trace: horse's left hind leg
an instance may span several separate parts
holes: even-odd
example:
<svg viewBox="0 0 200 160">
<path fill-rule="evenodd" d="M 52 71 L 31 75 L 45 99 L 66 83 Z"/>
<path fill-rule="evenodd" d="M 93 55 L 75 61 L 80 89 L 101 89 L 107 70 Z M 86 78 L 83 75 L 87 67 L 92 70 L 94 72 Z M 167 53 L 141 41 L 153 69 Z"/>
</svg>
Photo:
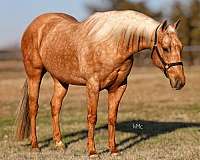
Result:
<svg viewBox="0 0 200 160">
<path fill-rule="evenodd" d="M 38 110 L 38 105 L 39 91 L 42 78 L 45 72 L 44 73 L 42 69 L 33 69 L 32 67 L 32 74 L 28 74 L 28 87 L 29 105 L 29 115 L 30 119 L 31 131 L 30 137 L 31 139 L 32 151 L 38 151 L 40 150 L 38 146 L 37 138 L 36 133 L 36 118 Z"/>
<path fill-rule="evenodd" d="M 58 80 L 54 78 L 54 92 L 51 101 L 51 108 L 52 118 L 53 134 L 53 138 L 56 144 L 56 148 L 63 150 L 65 147 L 61 140 L 61 134 L 59 122 L 59 116 L 62 104 L 62 102 L 67 92 L 69 84 L 61 84 Z"/>
</svg>

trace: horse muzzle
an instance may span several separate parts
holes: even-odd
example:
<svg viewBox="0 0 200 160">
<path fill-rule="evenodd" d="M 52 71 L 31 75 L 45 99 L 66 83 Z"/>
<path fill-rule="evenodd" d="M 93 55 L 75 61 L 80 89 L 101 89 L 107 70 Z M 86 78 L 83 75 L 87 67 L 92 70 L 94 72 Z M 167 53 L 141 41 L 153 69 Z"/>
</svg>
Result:
<svg viewBox="0 0 200 160">
<path fill-rule="evenodd" d="M 173 78 L 169 78 L 172 89 L 173 88 L 177 90 L 179 90 L 183 88 L 185 84 L 185 78 L 181 78 L 177 77 L 179 78 L 174 77 Z"/>
</svg>

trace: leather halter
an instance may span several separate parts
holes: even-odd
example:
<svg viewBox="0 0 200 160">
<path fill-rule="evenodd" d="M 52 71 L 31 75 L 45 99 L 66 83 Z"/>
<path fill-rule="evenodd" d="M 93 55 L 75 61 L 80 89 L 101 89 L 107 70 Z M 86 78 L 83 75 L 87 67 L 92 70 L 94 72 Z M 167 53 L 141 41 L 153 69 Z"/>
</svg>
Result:
<svg viewBox="0 0 200 160">
<path fill-rule="evenodd" d="M 158 42 L 157 38 L 157 34 L 158 28 L 161 26 L 159 25 L 156 29 L 155 34 L 154 43 L 151 55 L 151 59 L 153 57 L 153 53 L 155 49 L 156 51 L 156 52 L 163 66 L 163 71 L 166 77 L 168 78 L 169 76 L 168 77 L 168 72 L 167 72 L 169 68 L 173 67 L 171 66 L 175 66 L 179 65 L 183 66 L 183 63 L 181 62 L 167 63 L 166 63 L 160 54 L 157 44 L 157 40 Z"/>
</svg>

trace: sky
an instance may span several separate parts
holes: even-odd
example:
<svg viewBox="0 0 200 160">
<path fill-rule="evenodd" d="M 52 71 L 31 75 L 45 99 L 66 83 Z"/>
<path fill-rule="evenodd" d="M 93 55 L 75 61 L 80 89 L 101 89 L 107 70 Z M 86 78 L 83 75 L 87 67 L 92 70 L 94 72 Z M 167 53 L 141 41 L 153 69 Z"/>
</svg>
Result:
<svg viewBox="0 0 200 160">
<path fill-rule="evenodd" d="M 37 16 L 43 13 L 50 12 L 64 12 L 73 16 L 79 20 L 83 20 L 84 19 L 89 15 L 88 11 L 86 7 L 87 4 L 93 4 L 98 6 L 104 6 L 109 5 L 108 1 L 106 0 L 56 0 L 1 0 L 0 9 L 0 49 L 2 49 L 6 48 L 11 45 L 18 44 L 20 43 L 20 40 L 24 30 L 25 30 L 28 24 Z M 164 9 L 167 13 L 170 7 L 173 4 L 174 0 L 146 0 L 147 4 L 151 9 L 155 10 Z M 186 3 L 190 0 L 177 0 L 184 3 Z M 129 0 L 135 2 L 142 1 L 146 1 L 144 0 Z"/>
</svg>

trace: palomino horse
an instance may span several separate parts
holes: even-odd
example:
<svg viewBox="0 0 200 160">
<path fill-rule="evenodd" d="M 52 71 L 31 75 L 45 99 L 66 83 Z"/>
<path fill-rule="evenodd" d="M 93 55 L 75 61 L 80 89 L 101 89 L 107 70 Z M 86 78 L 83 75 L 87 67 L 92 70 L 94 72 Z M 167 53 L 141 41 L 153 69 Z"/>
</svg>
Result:
<svg viewBox="0 0 200 160">
<path fill-rule="evenodd" d="M 97 107 L 99 96 L 99 92 L 104 89 L 108 89 L 108 126 L 109 140 L 108 142 L 111 153 L 115 155 L 117 151 L 115 139 L 115 128 L 119 103 L 127 86 L 127 78 L 133 65 L 133 55 L 144 49 L 152 49 L 152 60 L 155 65 L 162 70 L 170 81 L 171 87 L 177 89 L 181 89 L 185 83 L 185 79 L 183 67 L 181 60 L 182 45 L 177 36 L 176 29 L 178 25 L 179 21 L 169 26 L 166 21 L 159 23 L 151 18 L 141 13 L 133 11 L 110 11 L 108 12 L 96 13 L 83 22 L 79 22 L 71 16 L 60 13 L 54 13 L 44 14 L 36 18 L 28 27 L 23 36 L 21 44 L 24 65 L 27 76 L 24 91 L 24 97 L 20 107 L 17 120 L 18 124 L 17 129 L 17 136 L 19 140 L 29 135 L 29 127 L 32 150 L 39 150 L 36 133 L 36 119 L 38 108 L 38 101 L 40 84 L 43 76 L 48 71 L 54 80 L 54 92 L 51 101 L 52 122 L 53 130 L 53 138 L 57 147 L 64 147 L 61 139 L 61 135 L 59 123 L 59 115 L 63 99 L 67 92 L 69 84 L 76 85 L 83 85 L 87 87 L 88 111 L 87 119 L 88 127 L 88 142 L 87 144 L 89 157 L 97 155 L 95 147 L 94 136 L 95 126 L 97 118 Z"/>
</svg>

